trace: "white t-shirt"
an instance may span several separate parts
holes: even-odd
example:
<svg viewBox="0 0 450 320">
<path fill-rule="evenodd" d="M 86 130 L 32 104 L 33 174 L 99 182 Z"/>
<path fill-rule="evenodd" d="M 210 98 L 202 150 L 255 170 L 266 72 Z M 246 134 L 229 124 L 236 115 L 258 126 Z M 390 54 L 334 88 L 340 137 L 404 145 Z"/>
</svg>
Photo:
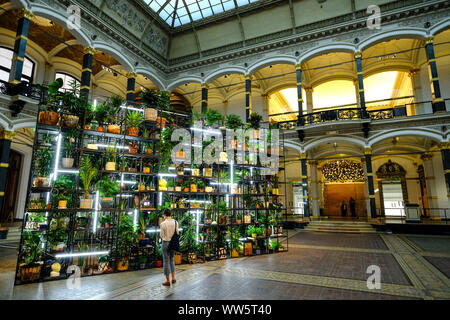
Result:
<svg viewBox="0 0 450 320">
<path fill-rule="evenodd" d="M 167 241 L 169 242 L 174 234 L 176 228 L 176 224 L 175 220 L 169 218 L 160 224 L 160 236 L 163 241 Z M 179 233 L 177 228 L 176 232 Z"/>
</svg>

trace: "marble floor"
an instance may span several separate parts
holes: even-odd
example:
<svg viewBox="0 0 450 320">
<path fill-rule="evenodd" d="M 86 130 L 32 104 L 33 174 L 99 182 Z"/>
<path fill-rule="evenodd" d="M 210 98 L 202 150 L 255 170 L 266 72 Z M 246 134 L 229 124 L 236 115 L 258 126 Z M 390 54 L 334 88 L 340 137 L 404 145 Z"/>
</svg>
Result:
<svg viewBox="0 0 450 320">
<path fill-rule="evenodd" d="M 74 287 L 66 281 L 57 281 L 13 287 L 13 282 L 17 252 L 13 249 L 0 248 L 0 299 L 99 300 L 248 300 L 256 299 L 265 300 L 282 300 L 316 299 L 325 300 L 358 300 L 439 299 L 450 299 L 450 236 L 427 236 L 380 234 L 339 234 L 296 231 L 290 232 L 289 251 L 277 254 L 218 261 L 201 264 L 177 266 L 177 283 L 169 288 L 161 285 L 163 278 L 161 269 L 155 269 L 82 278 L 79 287 Z M 368 274 L 366 269 L 372 265 L 379 266 L 381 273 L 381 289 L 369 289 L 367 285 Z"/>
</svg>

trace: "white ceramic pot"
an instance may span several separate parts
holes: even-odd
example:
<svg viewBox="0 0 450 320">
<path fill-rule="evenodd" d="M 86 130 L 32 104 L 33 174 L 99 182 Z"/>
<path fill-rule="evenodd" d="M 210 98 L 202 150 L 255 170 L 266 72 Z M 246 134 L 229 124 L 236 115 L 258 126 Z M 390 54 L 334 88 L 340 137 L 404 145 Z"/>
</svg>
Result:
<svg viewBox="0 0 450 320">
<path fill-rule="evenodd" d="M 63 158 L 62 161 L 62 167 L 67 169 L 69 168 L 73 168 L 74 163 L 74 159 L 72 158 Z"/>
</svg>

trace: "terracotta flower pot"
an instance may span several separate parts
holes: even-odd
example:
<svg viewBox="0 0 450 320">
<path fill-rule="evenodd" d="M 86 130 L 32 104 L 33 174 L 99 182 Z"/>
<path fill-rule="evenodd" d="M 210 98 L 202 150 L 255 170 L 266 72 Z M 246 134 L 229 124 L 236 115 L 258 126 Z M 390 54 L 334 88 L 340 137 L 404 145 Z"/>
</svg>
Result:
<svg viewBox="0 0 450 320">
<path fill-rule="evenodd" d="M 137 153 L 137 149 L 135 148 L 130 148 L 130 154 L 136 154 Z"/>
<path fill-rule="evenodd" d="M 97 129 L 98 132 L 104 132 L 105 130 L 103 126 L 98 126 Z"/>
<path fill-rule="evenodd" d="M 39 123 L 47 125 L 56 126 L 58 123 L 60 119 L 60 117 L 58 113 L 53 111 L 41 111 L 39 114 Z"/>
<path fill-rule="evenodd" d="M 157 266 L 155 267 L 159 267 L 157 268 L 162 267 L 163 263 L 162 260 L 157 260 L 155 265 Z"/>
<path fill-rule="evenodd" d="M 63 117 L 64 125 L 68 127 L 75 127 L 77 126 L 79 121 L 79 117 L 78 116 L 70 115 L 63 115 Z"/>
<path fill-rule="evenodd" d="M 126 259 L 121 259 L 119 262 L 117 269 L 119 271 L 124 271 L 128 270 L 129 265 L 129 261 Z"/>
<path fill-rule="evenodd" d="M 21 278 L 21 281 L 26 282 L 33 281 L 39 279 L 42 266 L 42 265 L 33 266 L 29 266 L 21 265 L 19 270 Z"/>
<path fill-rule="evenodd" d="M 165 128 L 165 125 L 167 121 L 167 119 L 162 117 L 159 117 L 155 120 L 157 120 L 158 127 L 162 129 Z"/>
<path fill-rule="evenodd" d="M 180 265 L 182 260 L 182 255 L 180 254 L 175 254 L 174 258 L 175 262 L 176 265 Z"/>
<path fill-rule="evenodd" d="M 108 125 L 107 130 L 108 133 L 116 134 L 120 134 L 121 128 L 121 126 L 117 125 Z"/>
<path fill-rule="evenodd" d="M 138 136 L 139 134 L 139 129 L 135 127 L 131 127 L 133 128 L 128 128 L 127 134 L 130 136 Z"/>
</svg>

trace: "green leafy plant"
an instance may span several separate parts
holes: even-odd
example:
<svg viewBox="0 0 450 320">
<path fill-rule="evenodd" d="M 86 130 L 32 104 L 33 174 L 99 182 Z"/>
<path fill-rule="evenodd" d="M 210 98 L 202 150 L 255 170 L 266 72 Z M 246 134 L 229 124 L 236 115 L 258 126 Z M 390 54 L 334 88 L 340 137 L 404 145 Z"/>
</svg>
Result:
<svg viewBox="0 0 450 320">
<path fill-rule="evenodd" d="M 24 239 L 22 250 L 20 254 L 20 261 L 26 266 L 33 266 L 37 264 L 37 263 L 41 261 L 42 252 L 41 245 L 41 236 L 39 233 L 27 231 L 24 231 L 23 237 Z"/>
<path fill-rule="evenodd" d="M 128 114 L 127 118 L 127 122 L 128 128 L 138 128 L 140 127 L 144 120 L 144 116 L 141 112 L 137 111 L 129 111 Z"/>
<path fill-rule="evenodd" d="M 257 113 L 252 113 L 249 118 L 248 121 L 247 127 L 248 125 L 248 127 L 253 129 L 256 130 L 260 129 L 260 126 L 263 119 L 263 117 Z"/>
<path fill-rule="evenodd" d="M 209 126 L 220 123 L 220 122 L 222 119 L 222 114 L 216 110 L 212 109 L 208 109 L 205 116 L 205 124 Z"/>
<path fill-rule="evenodd" d="M 226 128 L 234 130 L 238 129 L 242 127 L 243 123 L 241 119 L 238 115 L 234 114 L 228 114 L 226 118 Z"/>
<path fill-rule="evenodd" d="M 116 162 L 117 152 L 116 142 L 115 141 L 114 146 L 108 146 L 106 149 L 106 161 L 109 162 Z"/>
<path fill-rule="evenodd" d="M 138 236 L 134 229 L 135 229 L 132 220 L 126 213 L 122 213 L 120 217 L 120 221 L 118 241 L 118 249 L 119 255 L 123 258 L 125 258 L 131 246 L 135 244 L 138 240 Z"/>
<path fill-rule="evenodd" d="M 247 233 L 249 237 L 252 237 L 253 234 L 256 234 L 256 227 L 252 225 L 248 227 L 248 229 Z"/>
<path fill-rule="evenodd" d="M 64 83 L 62 79 L 58 78 L 53 82 L 49 84 L 47 89 L 40 85 L 36 86 L 39 90 L 43 91 L 47 90 L 48 95 L 48 99 L 44 102 L 44 109 L 48 111 L 58 112 L 59 108 L 59 106 L 58 99 L 59 101 L 61 97 L 59 94 L 59 90 L 63 87 Z"/>
<path fill-rule="evenodd" d="M 101 102 L 96 106 L 93 117 L 100 126 L 104 125 L 105 123 L 108 112 L 108 108 L 106 104 L 106 102 Z"/>
<path fill-rule="evenodd" d="M 93 165 L 91 158 L 87 156 L 82 160 L 80 168 L 80 179 L 83 185 L 84 196 L 86 200 L 87 198 L 88 200 L 91 183 L 96 176 L 97 176 L 98 172 L 97 168 Z"/>
<path fill-rule="evenodd" d="M 101 197 L 104 198 L 110 198 L 116 196 L 120 191 L 120 183 L 113 181 L 110 177 L 106 176 L 103 176 L 101 180 L 99 180 L 96 184 L 96 186 L 99 191 Z"/>
<path fill-rule="evenodd" d="M 53 157 L 54 155 L 51 148 L 49 147 L 42 147 L 36 154 L 37 167 L 36 171 L 39 177 L 47 177 L 50 175 L 51 167 L 53 161 Z"/>
<path fill-rule="evenodd" d="M 72 204 L 72 199 L 73 201 L 72 193 L 76 186 L 75 182 L 70 178 L 68 176 L 62 175 L 57 178 L 57 179 L 54 184 L 53 193 L 53 203 L 55 207 L 57 206 L 59 201 L 63 201 L 66 200 L 67 202 L 67 207 L 71 208 Z"/>
</svg>

